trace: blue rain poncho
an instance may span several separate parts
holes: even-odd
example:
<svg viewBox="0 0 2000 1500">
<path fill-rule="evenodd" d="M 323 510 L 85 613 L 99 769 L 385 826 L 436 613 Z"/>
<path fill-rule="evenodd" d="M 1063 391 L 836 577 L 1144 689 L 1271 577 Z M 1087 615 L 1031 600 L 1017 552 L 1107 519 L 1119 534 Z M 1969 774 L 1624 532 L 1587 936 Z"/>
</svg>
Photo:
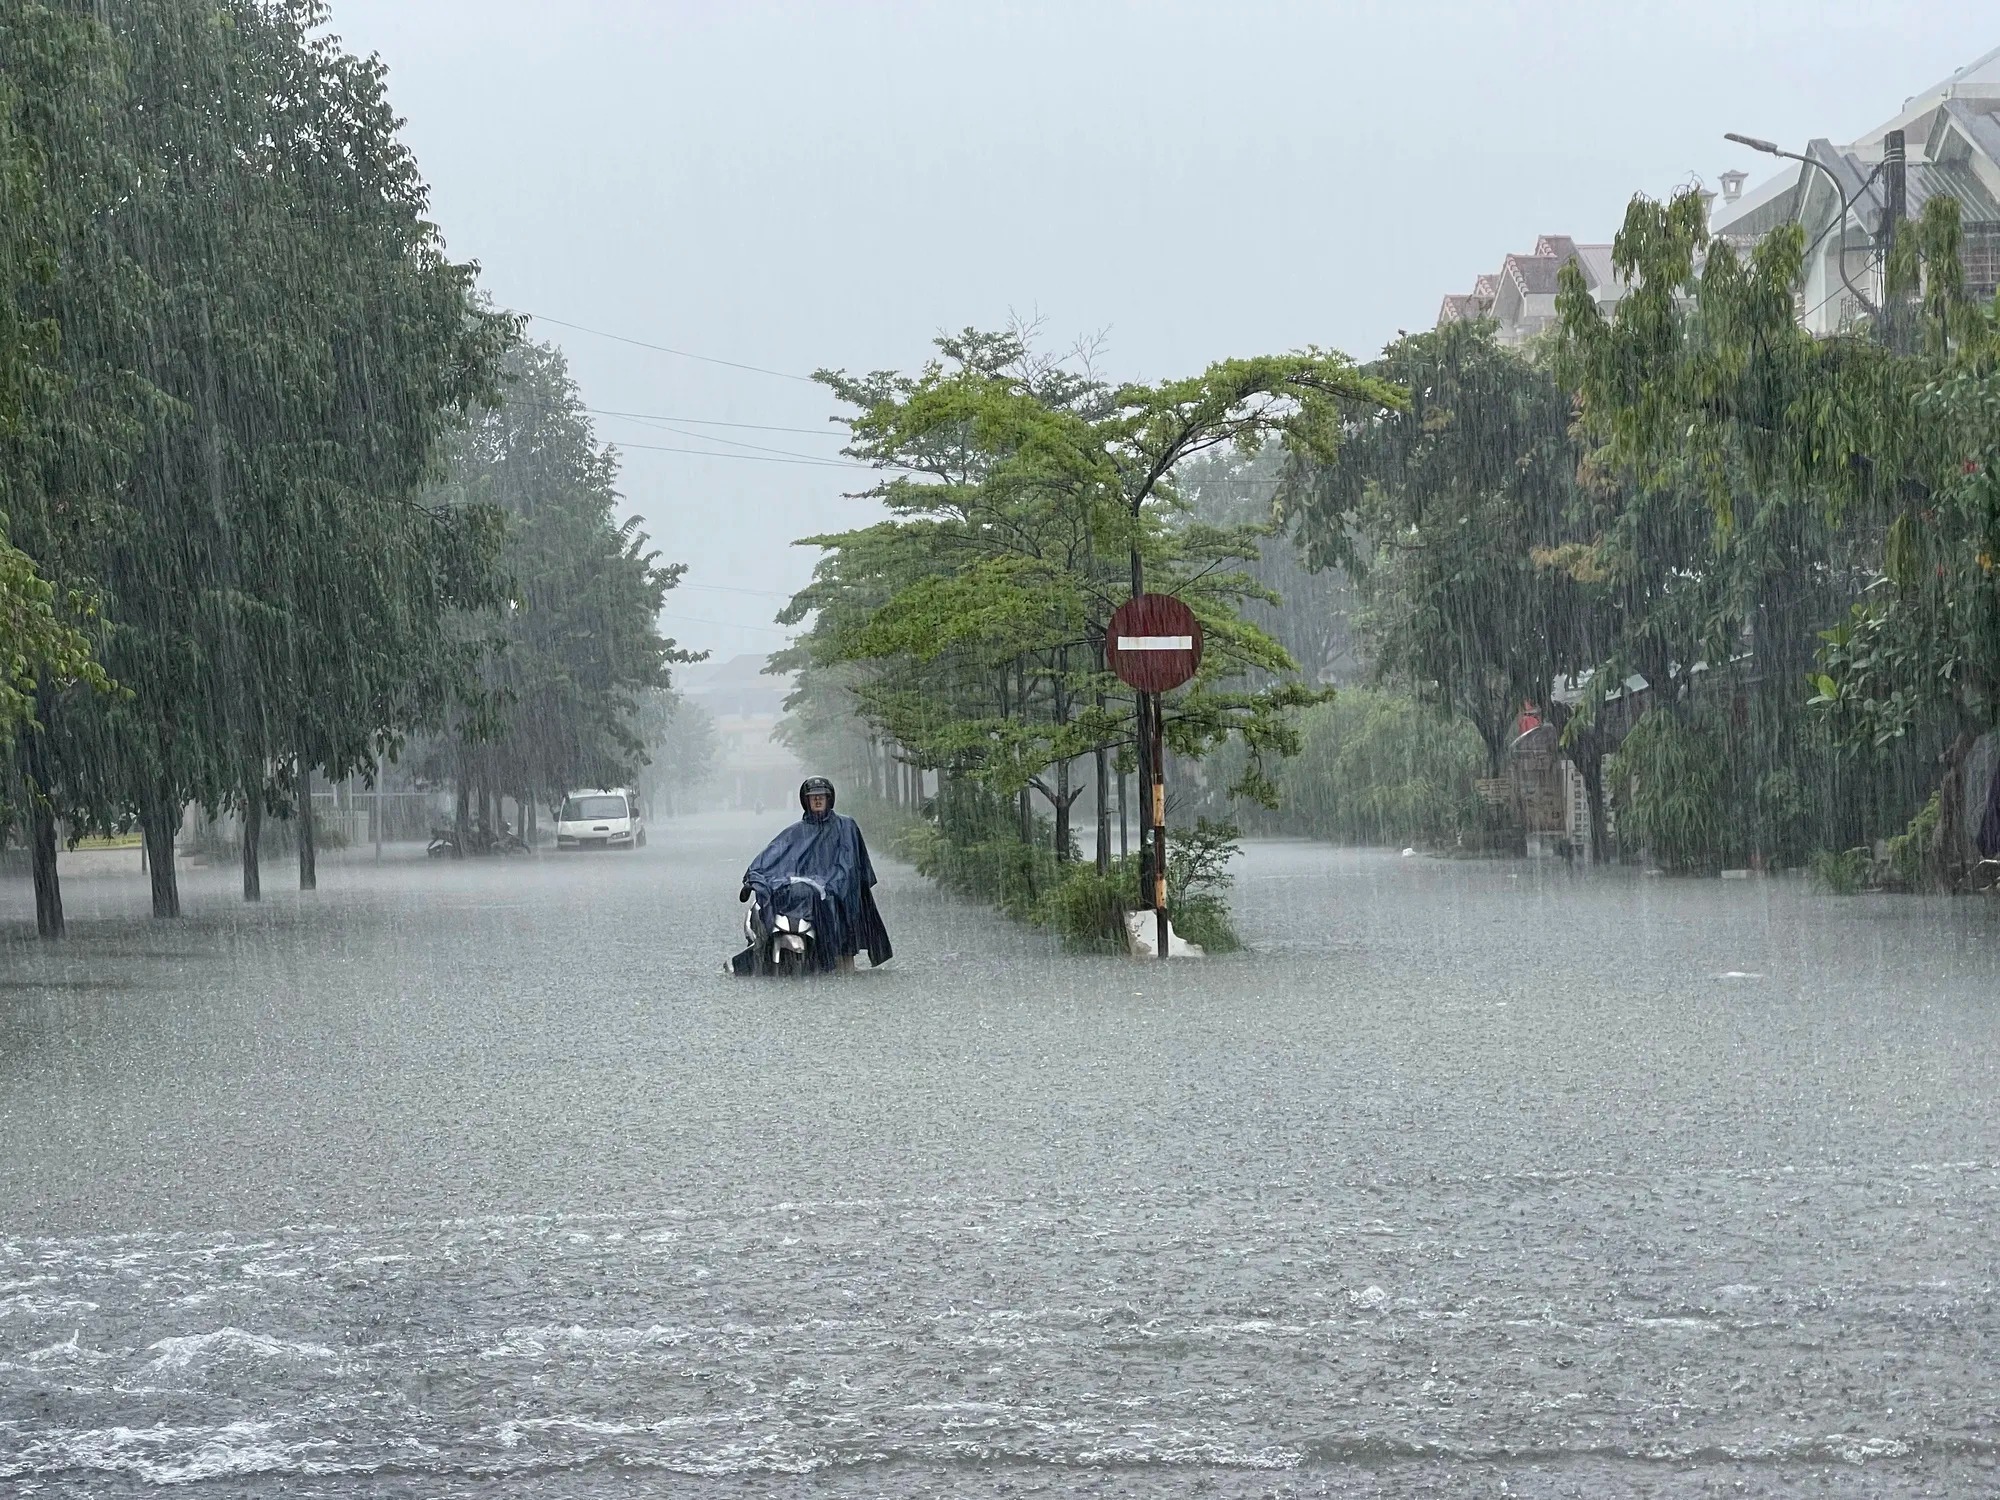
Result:
<svg viewBox="0 0 2000 1500">
<path fill-rule="evenodd" d="M 751 864 L 742 879 L 768 920 L 775 895 L 782 910 L 792 910 L 794 902 L 810 899 L 816 935 L 815 951 L 818 968 L 830 971 L 838 961 L 865 951 L 876 967 L 893 957 L 890 942 L 872 894 L 876 878 L 862 832 L 853 819 L 830 810 L 816 818 L 810 813 L 778 834 Z"/>
</svg>

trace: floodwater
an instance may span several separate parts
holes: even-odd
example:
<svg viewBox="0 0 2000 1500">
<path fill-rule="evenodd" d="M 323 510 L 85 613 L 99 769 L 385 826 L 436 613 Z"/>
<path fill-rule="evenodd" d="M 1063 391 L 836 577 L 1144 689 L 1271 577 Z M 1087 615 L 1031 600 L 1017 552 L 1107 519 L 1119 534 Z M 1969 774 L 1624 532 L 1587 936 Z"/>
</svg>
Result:
<svg viewBox="0 0 2000 1500">
<path fill-rule="evenodd" d="M 1678 882 L 1271 843 L 1251 848 L 1237 896 L 1253 955 L 1156 969 L 1068 955 L 891 867 L 882 900 L 901 953 L 889 970 L 793 987 L 724 979 L 737 874 L 769 826 L 717 817 L 665 824 L 638 854 L 472 862 L 333 860 L 304 900 L 272 868 L 262 909 L 233 904 L 228 871 L 191 873 L 183 923 L 150 923 L 136 876 L 73 881 L 71 941 L 38 948 L 24 880 L 0 894 L 0 1490 L 19 1495 L 380 1496 L 1371 1495 L 1964 1495 L 1999 1491 L 2000 1207 L 2000 915 L 1991 903 L 1819 898 L 1794 882 Z"/>
</svg>

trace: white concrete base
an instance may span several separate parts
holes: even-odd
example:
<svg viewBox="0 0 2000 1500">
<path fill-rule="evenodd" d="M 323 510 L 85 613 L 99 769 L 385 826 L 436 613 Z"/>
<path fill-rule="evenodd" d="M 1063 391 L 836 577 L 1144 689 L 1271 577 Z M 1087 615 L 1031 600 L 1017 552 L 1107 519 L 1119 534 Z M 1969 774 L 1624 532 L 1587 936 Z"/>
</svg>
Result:
<svg viewBox="0 0 2000 1500">
<path fill-rule="evenodd" d="M 1134 957 L 1157 958 L 1157 915 L 1151 910 L 1129 912 L 1126 919 L 1129 950 Z M 1202 957 L 1206 954 L 1201 947 L 1185 940 L 1168 923 L 1168 957 Z"/>
</svg>

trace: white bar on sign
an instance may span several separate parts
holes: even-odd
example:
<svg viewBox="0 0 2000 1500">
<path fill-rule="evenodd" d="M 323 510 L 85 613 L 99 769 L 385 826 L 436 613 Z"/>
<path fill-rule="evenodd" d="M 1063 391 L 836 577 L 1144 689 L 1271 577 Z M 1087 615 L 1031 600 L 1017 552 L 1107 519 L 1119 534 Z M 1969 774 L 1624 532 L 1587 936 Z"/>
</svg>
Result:
<svg viewBox="0 0 2000 1500">
<path fill-rule="evenodd" d="M 1131 651 L 1193 651 L 1193 636 L 1179 635 L 1175 636 L 1118 636 L 1117 649 L 1122 652 Z"/>
</svg>

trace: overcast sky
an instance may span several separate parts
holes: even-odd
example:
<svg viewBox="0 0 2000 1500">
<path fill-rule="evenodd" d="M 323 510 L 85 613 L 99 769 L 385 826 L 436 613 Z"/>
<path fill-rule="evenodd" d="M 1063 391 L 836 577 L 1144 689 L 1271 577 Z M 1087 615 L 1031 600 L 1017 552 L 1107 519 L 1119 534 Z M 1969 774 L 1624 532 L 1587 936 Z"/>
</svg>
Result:
<svg viewBox="0 0 2000 1500">
<path fill-rule="evenodd" d="M 683 359 L 543 321 L 531 331 L 564 347 L 590 407 L 682 419 L 666 425 L 604 415 L 599 432 L 625 449 L 624 494 L 666 555 L 692 564 L 667 613 L 672 633 L 721 657 L 783 644 L 771 616 L 812 567 L 793 537 L 872 520 L 869 507 L 841 496 L 865 476 L 793 459 L 838 456 L 824 391 L 785 374 L 917 365 L 937 331 L 1039 314 L 1053 343 L 1104 331 L 1108 374 L 1149 379 L 1193 372 L 1212 359 L 1321 344 L 1366 357 L 1544 231 L 1608 241 L 1630 195 L 1771 164 L 1719 139 L 1733 129 L 1798 147 L 1814 135 L 1846 140 L 1897 111 L 1903 100 L 2000 43 L 1993 0 L 1746 0 L 1331 3 L 836 3 L 777 5 L 711 0 L 332 0 L 334 28 L 355 52 L 379 52 L 453 254 L 481 262 L 489 294 L 508 308 L 780 374 Z"/>
</svg>

